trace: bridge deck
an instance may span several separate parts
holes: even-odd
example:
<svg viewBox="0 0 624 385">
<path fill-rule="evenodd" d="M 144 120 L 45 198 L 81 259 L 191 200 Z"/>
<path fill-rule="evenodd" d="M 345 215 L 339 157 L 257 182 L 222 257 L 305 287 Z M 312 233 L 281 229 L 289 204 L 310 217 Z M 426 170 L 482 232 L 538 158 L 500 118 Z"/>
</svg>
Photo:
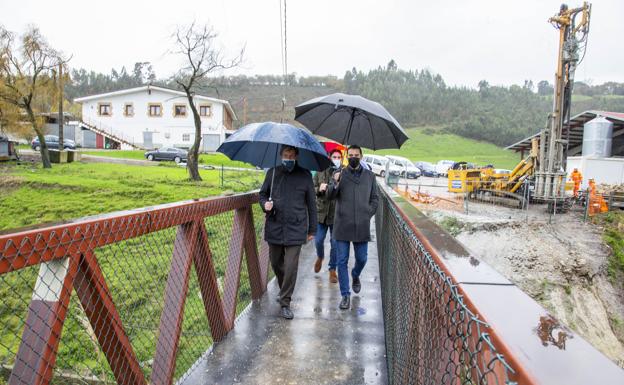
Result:
<svg viewBox="0 0 624 385">
<path fill-rule="evenodd" d="M 309 242 L 302 250 L 297 283 L 291 306 L 296 318 L 290 321 L 279 318 L 279 305 L 275 300 L 278 291 L 276 279 L 269 283 L 268 291 L 262 299 L 251 304 L 238 320 L 236 326 L 224 340 L 215 345 L 211 353 L 197 363 L 183 381 L 183 385 L 208 384 L 387 384 L 384 335 L 379 278 L 379 267 L 375 241 L 369 244 L 368 262 L 361 277 L 362 289 L 359 295 L 352 294 L 352 308 L 345 311 L 338 309 L 340 295 L 338 284 L 329 284 L 326 262 L 318 275 L 313 273 L 313 264 L 316 257 L 313 242 Z M 326 240 L 326 254 L 330 246 Z M 353 253 L 351 249 L 351 262 L 353 262 Z"/>
</svg>

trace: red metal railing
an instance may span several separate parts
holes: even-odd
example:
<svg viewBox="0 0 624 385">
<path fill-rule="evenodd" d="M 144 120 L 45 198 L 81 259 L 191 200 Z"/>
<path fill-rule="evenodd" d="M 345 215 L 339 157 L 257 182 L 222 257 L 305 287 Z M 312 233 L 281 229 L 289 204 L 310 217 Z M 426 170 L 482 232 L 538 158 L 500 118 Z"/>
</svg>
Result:
<svg viewBox="0 0 624 385">
<path fill-rule="evenodd" d="M 189 201 L 83 219 L 70 223 L 0 235 L 0 295 L 4 296 L 0 310 L 0 363 L 10 375 L 5 379 L 10 384 L 48 384 L 56 377 L 78 379 L 82 382 L 97 383 L 113 380 L 120 384 L 170 384 L 187 370 L 213 342 L 221 339 L 233 328 L 236 315 L 249 300 L 261 297 L 266 289 L 268 273 L 268 253 L 259 237 L 262 215 L 253 215 L 258 197 L 256 193 Z"/>
</svg>

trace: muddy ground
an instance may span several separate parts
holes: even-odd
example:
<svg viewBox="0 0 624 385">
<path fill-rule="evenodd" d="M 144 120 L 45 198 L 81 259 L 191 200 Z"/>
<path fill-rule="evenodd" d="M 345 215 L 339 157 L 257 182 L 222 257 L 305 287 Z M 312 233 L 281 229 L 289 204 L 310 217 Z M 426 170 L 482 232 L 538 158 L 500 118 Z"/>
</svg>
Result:
<svg viewBox="0 0 624 385">
<path fill-rule="evenodd" d="M 597 226 L 583 221 L 583 211 L 579 208 L 553 217 L 547 214 L 544 206 L 534 205 L 526 211 L 488 204 L 469 202 L 467 208 L 462 200 L 452 203 L 443 201 L 436 204 L 414 203 L 425 213 L 444 227 L 477 256 L 492 266 L 549 310 L 553 315 L 591 343 L 620 366 L 624 368 L 624 288 L 622 277 L 610 277 L 607 270 L 610 248 L 602 241 L 602 230 Z M 435 195 L 437 189 L 429 187 L 429 192 Z"/>
</svg>

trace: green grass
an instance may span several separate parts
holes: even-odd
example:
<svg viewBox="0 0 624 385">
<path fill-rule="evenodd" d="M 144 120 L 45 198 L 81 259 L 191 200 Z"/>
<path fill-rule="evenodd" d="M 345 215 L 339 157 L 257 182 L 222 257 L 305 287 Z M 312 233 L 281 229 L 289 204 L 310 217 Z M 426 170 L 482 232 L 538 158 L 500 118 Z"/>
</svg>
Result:
<svg viewBox="0 0 624 385">
<path fill-rule="evenodd" d="M 206 197 L 221 194 L 224 190 L 239 191 L 247 191 L 257 187 L 263 178 L 262 173 L 241 171 L 229 171 L 225 173 L 224 186 L 221 188 L 220 170 L 200 170 L 203 182 L 193 182 L 188 180 L 187 172 L 184 168 L 173 166 L 148 167 L 100 163 L 74 163 L 55 166 L 47 171 L 39 166 L 16 166 L 3 169 L 0 184 L 0 230 L 48 222 L 73 219 L 78 217 L 196 198 Z"/>
<path fill-rule="evenodd" d="M 611 279 L 616 279 L 624 274 L 624 233 L 621 228 L 624 228 L 624 212 L 614 211 L 603 214 L 595 215 L 591 221 L 598 224 L 604 228 L 603 237 L 604 241 L 611 247 L 611 254 L 609 257 L 608 272 Z"/>
<path fill-rule="evenodd" d="M 223 154 L 217 153 L 213 154 L 200 154 L 200 164 L 219 166 L 237 167 L 246 168 L 253 168 L 253 166 L 247 163 L 237 161 L 233 161 Z M 83 154 L 116 158 L 145 160 L 144 151 L 138 150 L 109 150 L 93 151 L 86 150 L 82 152 Z"/>
<path fill-rule="evenodd" d="M 492 164 L 497 168 L 504 168 L 511 169 L 520 161 L 520 157 L 517 153 L 504 149 L 493 144 L 464 138 L 456 135 L 443 133 L 435 127 L 423 127 L 406 129 L 409 138 L 399 150 L 380 150 L 373 153 L 383 155 L 396 155 L 405 157 L 413 161 L 420 161 L 435 162 L 446 159 L 451 160 L 472 162 L 481 165 Z"/>
</svg>

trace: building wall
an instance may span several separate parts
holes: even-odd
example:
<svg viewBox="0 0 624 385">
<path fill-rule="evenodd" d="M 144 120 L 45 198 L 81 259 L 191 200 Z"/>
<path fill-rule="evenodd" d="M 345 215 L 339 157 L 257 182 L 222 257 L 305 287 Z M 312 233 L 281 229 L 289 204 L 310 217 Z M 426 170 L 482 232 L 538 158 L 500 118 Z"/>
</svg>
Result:
<svg viewBox="0 0 624 385">
<path fill-rule="evenodd" d="M 566 169 L 567 168 L 568 174 L 570 174 L 574 168 L 578 168 L 583 177 L 581 188 L 587 188 L 589 179 L 593 178 L 597 184 L 603 183 L 610 184 L 620 184 L 624 183 L 624 158 L 592 158 L 578 156 L 574 157 L 568 157 Z"/>
<path fill-rule="evenodd" d="M 83 120 L 87 123 L 111 132 L 115 135 L 123 134 L 124 139 L 142 145 L 145 131 L 152 132 L 152 139 L 153 147 L 172 146 L 187 148 L 192 145 L 194 138 L 194 124 L 191 110 L 185 97 L 158 90 L 149 91 L 145 90 L 131 94 L 117 95 L 83 102 L 82 109 Z M 223 124 L 224 104 L 196 97 L 195 103 L 198 108 L 203 104 L 211 105 L 211 116 L 201 118 L 202 122 L 202 134 L 219 134 L 221 143 L 225 138 L 225 129 Z M 158 117 L 149 116 L 149 103 L 160 103 L 162 107 L 162 115 Z M 111 116 L 100 116 L 97 111 L 100 103 L 111 103 Z M 187 112 L 186 117 L 174 117 L 174 107 L 177 103 L 186 105 Z M 132 103 L 134 110 L 133 116 L 124 116 L 124 107 L 125 103 Z M 188 134 L 188 140 L 184 140 L 184 134 Z"/>
</svg>

